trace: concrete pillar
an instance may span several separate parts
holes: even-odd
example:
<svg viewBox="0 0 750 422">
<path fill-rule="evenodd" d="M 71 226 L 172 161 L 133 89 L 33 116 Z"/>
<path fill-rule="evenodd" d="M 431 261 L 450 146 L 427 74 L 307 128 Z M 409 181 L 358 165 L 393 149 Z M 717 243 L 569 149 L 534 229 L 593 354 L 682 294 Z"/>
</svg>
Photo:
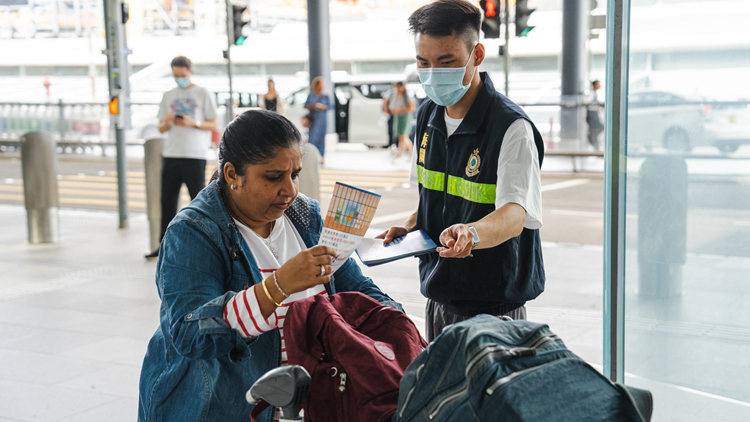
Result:
<svg viewBox="0 0 750 422">
<path fill-rule="evenodd" d="M 330 34 L 329 1 L 314 0 L 307 0 L 308 24 L 309 66 L 309 73 L 310 83 L 315 77 L 322 76 L 325 82 L 325 88 L 324 92 L 331 98 L 332 104 L 334 103 L 333 90 L 333 85 L 331 79 Z M 327 128 L 329 133 L 335 132 L 334 115 L 336 111 L 332 110 L 327 114 L 328 122 Z"/>
<path fill-rule="evenodd" d="M 561 102 L 565 104 L 561 109 L 560 149 L 583 149 L 586 144 L 585 108 L 580 105 L 584 102 L 586 68 L 586 43 L 588 31 L 588 20 L 590 0 L 563 0 L 563 16 L 562 59 Z"/>
</svg>

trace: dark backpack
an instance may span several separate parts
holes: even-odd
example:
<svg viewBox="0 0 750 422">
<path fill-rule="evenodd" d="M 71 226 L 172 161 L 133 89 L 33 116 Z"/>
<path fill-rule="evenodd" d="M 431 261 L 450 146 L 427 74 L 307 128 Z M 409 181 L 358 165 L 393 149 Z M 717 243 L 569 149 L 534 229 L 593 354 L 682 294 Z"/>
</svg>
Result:
<svg viewBox="0 0 750 422">
<path fill-rule="evenodd" d="M 645 399 L 645 412 L 639 411 L 630 392 L 622 386 L 613 383 L 566 348 L 562 341 L 544 325 L 523 321 L 510 321 L 487 315 L 480 315 L 446 328 L 407 369 L 401 381 L 398 412 L 393 421 L 410 422 L 422 421 L 457 422 L 488 421 L 519 422 L 568 422 L 573 421 L 600 422 L 648 422 L 651 414 L 651 396 L 647 391 L 635 390 L 639 399 Z"/>
<path fill-rule="evenodd" d="M 405 369 L 426 345 L 415 325 L 404 313 L 384 305 L 359 292 L 346 292 L 330 296 L 320 295 L 295 302 L 287 313 L 285 324 L 285 341 L 289 363 L 303 366 L 312 378 L 311 391 L 303 406 L 306 421 L 323 422 L 365 422 L 390 421 L 396 410 L 400 381 Z"/>
</svg>

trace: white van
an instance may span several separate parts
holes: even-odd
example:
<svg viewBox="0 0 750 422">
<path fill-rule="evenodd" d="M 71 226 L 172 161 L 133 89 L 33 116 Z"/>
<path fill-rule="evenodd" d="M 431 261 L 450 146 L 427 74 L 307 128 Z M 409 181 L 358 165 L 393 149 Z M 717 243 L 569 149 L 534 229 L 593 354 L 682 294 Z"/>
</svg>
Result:
<svg viewBox="0 0 750 422">
<path fill-rule="evenodd" d="M 377 77 L 370 75 L 361 77 L 353 76 L 337 76 L 333 74 L 334 96 L 335 129 L 340 142 L 365 144 L 371 147 L 386 147 L 389 143 L 387 126 L 384 122 L 383 99 L 395 81 L 392 75 Z M 295 92 L 285 98 L 285 116 L 302 130 L 301 123 L 302 117 L 307 113 L 304 104 L 310 92 L 309 88 L 305 87 Z M 418 83 L 407 82 L 407 90 L 417 98 L 417 107 L 425 95 Z"/>
</svg>

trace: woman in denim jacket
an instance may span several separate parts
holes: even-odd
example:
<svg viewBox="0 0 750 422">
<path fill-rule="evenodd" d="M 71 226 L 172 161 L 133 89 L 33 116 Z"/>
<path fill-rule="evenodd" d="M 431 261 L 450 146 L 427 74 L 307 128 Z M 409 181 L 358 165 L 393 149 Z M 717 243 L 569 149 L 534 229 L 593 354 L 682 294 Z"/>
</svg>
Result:
<svg viewBox="0 0 750 422">
<path fill-rule="evenodd" d="M 219 152 L 219 170 L 212 181 L 170 224 L 161 247 L 157 266 L 156 281 L 161 300 L 160 325 L 149 343 L 140 378 L 139 421 L 248 421 L 251 407 L 245 400 L 245 392 L 261 375 L 280 365 L 285 356 L 279 328 L 283 323 L 283 310 L 293 300 L 312 295 L 357 290 L 385 304 L 402 309 L 363 274 L 351 258 L 332 275 L 331 265 L 332 249 L 317 245 L 323 224 L 318 203 L 298 193 L 297 177 L 301 168 L 300 133 L 285 117 L 265 111 L 248 111 L 236 118 L 225 130 Z M 271 421 L 274 415 L 268 409 L 259 420 Z"/>
</svg>

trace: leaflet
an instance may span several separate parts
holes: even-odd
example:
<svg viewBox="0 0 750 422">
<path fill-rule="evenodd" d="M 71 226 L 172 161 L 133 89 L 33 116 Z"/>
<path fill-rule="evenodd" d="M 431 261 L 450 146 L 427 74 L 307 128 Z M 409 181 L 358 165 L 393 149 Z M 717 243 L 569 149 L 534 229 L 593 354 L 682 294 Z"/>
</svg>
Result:
<svg viewBox="0 0 750 422">
<path fill-rule="evenodd" d="M 381 196 L 373 193 L 337 182 L 334 187 L 331 201 L 325 218 L 324 227 L 318 244 L 335 248 L 337 255 L 333 261 L 332 268 L 334 272 L 340 268 L 358 247 L 369 227 L 379 203 Z"/>
</svg>

